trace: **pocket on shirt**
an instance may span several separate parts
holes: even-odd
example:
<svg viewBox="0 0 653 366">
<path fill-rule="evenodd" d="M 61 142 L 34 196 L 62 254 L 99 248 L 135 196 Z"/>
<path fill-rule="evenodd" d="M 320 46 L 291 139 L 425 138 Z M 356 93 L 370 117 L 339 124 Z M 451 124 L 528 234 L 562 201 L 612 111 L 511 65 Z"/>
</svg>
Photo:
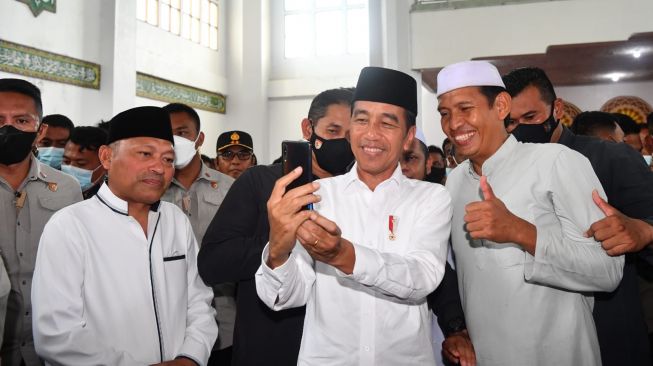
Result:
<svg viewBox="0 0 653 366">
<path fill-rule="evenodd" d="M 224 197 L 224 195 L 220 193 L 216 192 L 205 192 L 202 197 L 204 201 L 205 202 L 212 205 L 219 206 L 221 203 Z"/>
<path fill-rule="evenodd" d="M 39 199 L 39 204 L 44 208 L 52 211 L 56 211 L 67 206 L 71 204 L 71 201 L 69 197 L 56 197 L 41 196 Z"/>
<path fill-rule="evenodd" d="M 179 296 L 184 296 L 187 285 L 187 259 L 185 254 L 173 254 L 163 258 L 164 276 L 165 276 L 166 290 L 171 292 Z"/>
</svg>

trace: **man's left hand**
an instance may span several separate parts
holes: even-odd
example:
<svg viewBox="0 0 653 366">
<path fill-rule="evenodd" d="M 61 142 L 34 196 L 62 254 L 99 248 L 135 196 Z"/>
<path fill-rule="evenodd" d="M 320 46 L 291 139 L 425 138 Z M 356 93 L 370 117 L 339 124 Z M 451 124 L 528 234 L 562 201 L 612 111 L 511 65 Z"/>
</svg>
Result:
<svg viewBox="0 0 653 366">
<path fill-rule="evenodd" d="M 466 228 L 472 238 L 477 239 L 485 239 L 500 243 L 515 243 L 520 245 L 527 251 L 532 254 L 535 252 L 536 230 L 534 226 L 510 212 L 502 201 L 495 196 L 491 187 L 487 181 L 487 177 L 483 176 L 480 179 L 480 187 L 483 193 L 484 201 L 473 202 L 465 206 L 466 213 L 464 217 Z"/>
<path fill-rule="evenodd" d="M 587 237 L 594 237 L 595 240 L 601 242 L 602 246 L 610 256 L 616 256 L 632 252 L 637 252 L 643 249 L 653 241 L 653 226 L 644 221 L 627 217 L 603 200 L 595 189 L 592 193 L 593 202 L 602 210 L 606 217 L 592 224 L 586 234 Z"/>
<path fill-rule="evenodd" d="M 311 256 L 316 260 L 326 263 L 335 267 L 347 274 L 352 274 L 355 260 L 355 255 L 353 246 L 348 240 L 341 238 L 341 231 L 335 222 L 327 219 L 316 212 L 312 212 L 309 219 L 303 222 L 297 230 L 297 238 L 302 245 Z"/>
</svg>

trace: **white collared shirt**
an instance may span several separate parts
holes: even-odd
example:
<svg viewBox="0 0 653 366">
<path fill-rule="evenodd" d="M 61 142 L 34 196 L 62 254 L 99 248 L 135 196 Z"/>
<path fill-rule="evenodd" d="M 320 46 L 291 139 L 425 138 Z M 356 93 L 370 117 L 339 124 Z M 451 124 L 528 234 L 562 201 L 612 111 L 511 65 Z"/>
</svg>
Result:
<svg viewBox="0 0 653 366">
<path fill-rule="evenodd" d="M 45 227 L 40 243 L 32 289 L 34 336 L 36 351 L 47 363 L 70 365 L 129 365 L 152 364 L 186 355 L 202 366 L 207 362 L 211 348 L 217 336 L 217 328 L 210 303 L 213 295 L 198 276 L 196 263 L 197 245 L 190 223 L 181 210 L 171 203 L 163 202 L 149 212 L 147 236 L 138 222 L 127 214 L 127 202 L 120 199 L 104 184 L 93 198 L 65 208 L 56 213 Z"/>
<path fill-rule="evenodd" d="M 450 229 L 451 203 L 449 195 L 441 185 L 404 178 L 398 165 L 390 179 L 379 184 L 373 192 L 360 180 L 355 165 L 350 172 L 341 176 L 319 180 L 321 201 L 314 205 L 315 210 L 338 225 L 342 232 L 342 237 L 353 243 L 355 251 L 355 265 L 352 275 L 347 275 L 324 263 L 314 261 L 298 242 L 286 264 L 272 270 L 267 266 L 268 246 L 264 249 L 261 266 L 255 276 L 258 295 L 270 308 L 277 310 L 307 305 L 298 365 L 434 365 L 434 357 L 430 341 L 431 313 L 427 308 L 426 296 L 436 288 L 443 277 Z M 394 219 L 393 232 L 388 229 L 391 215 Z"/>
</svg>

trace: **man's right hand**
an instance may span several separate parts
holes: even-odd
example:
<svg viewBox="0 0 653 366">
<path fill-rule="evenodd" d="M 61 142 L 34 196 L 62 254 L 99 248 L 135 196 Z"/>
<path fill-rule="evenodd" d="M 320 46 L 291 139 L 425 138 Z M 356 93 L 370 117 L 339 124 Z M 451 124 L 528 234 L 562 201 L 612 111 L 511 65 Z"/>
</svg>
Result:
<svg viewBox="0 0 653 366">
<path fill-rule="evenodd" d="M 312 193 L 319 189 L 319 184 L 315 182 L 306 184 L 286 192 L 286 188 L 289 184 L 300 176 L 302 169 L 299 167 L 277 180 L 267 204 L 268 218 L 270 226 L 268 266 L 273 269 L 285 263 L 295 245 L 296 235 L 297 230 L 302 223 L 309 218 L 311 211 L 307 210 L 300 210 L 303 206 L 320 201 L 320 197 Z"/>
</svg>

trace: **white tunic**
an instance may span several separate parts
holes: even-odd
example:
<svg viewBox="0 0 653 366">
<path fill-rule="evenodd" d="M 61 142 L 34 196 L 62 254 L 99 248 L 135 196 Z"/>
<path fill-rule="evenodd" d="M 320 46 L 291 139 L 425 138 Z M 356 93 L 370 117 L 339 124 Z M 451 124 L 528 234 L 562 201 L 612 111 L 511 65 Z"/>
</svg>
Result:
<svg viewBox="0 0 653 366">
<path fill-rule="evenodd" d="M 350 172 L 341 176 L 319 180 L 320 188 L 317 192 L 323 199 L 314 207 L 320 214 L 333 221 L 341 228 L 342 237 L 353 243 L 355 251 L 355 265 L 352 275 L 347 275 L 324 263 L 314 261 L 298 242 L 288 261 L 272 271 L 266 264 L 268 247 L 263 252 L 262 265 L 256 275 L 256 282 L 258 295 L 269 307 L 275 310 L 307 305 L 302 341 L 298 365 L 434 365 L 434 357 L 431 345 L 431 312 L 427 309 L 426 296 L 435 289 L 443 277 L 450 229 L 451 203 L 449 195 L 442 186 L 405 178 L 398 166 L 391 178 L 379 184 L 373 192 L 359 179 L 355 165 Z M 390 239 L 389 216 L 395 217 L 394 231 L 395 239 Z"/>
<path fill-rule="evenodd" d="M 599 347 L 592 315 L 593 291 L 612 291 L 621 281 L 624 257 L 609 257 L 598 242 L 583 235 L 590 225 L 605 216 L 592 201 L 591 193 L 594 188 L 605 198 L 604 192 L 588 160 L 578 153 L 558 144 L 521 144 L 511 136 L 481 167 L 496 195 L 512 213 L 536 226 L 537 236 L 535 257 L 513 244 L 500 244 L 485 240 L 472 240 L 464 228 L 465 205 L 483 199 L 479 186 L 479 177 L 472 169 L 469 161 L 464 162 L 448 176 L 447 183 L 454 205 L 452 224 L 452 242 L 456 260 L 461 298 L 468 328 L 480 365 L 601 365 Z"/>
<path fill-rule="evenodd" d="M 158 208 L 149 212 L 147 238 L 138 222 L 127 214 L 127 202 L 117 198 L 105 183 L 95 197 L 63 209 L 56 213 L 46 225 L 41 238 L 32 288 L 34 336 L 37 353 L 49 364 L 78 365 L 146 365 L 185 356 L 201 365 L 205 365 L 218 332 L 211 306 L 212 292 L 199 278 L 196 264 L 197 244 L 189 222 L 181 210 L 171 203 L 160 202 Z"/>
</svg>

